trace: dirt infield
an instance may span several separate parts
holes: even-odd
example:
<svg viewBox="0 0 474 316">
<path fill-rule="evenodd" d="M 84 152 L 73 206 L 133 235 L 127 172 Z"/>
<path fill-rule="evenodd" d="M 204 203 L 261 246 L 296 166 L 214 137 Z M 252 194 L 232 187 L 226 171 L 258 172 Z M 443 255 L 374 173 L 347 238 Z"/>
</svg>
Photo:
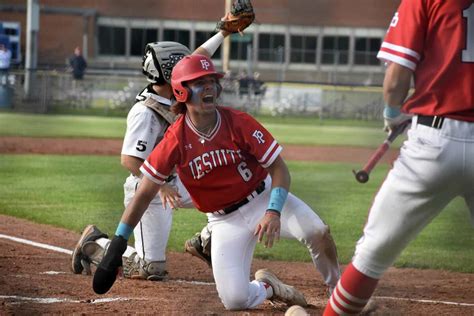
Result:
<svg viewBox="0 0 474 316">
<path fill-rule="evenodd" d="M 55 227 L 33 223 L 26 220 L 0 215 L 0 315 L 61 314 L 117 314 L 199 315 L 283 315 L 286 306 L 274 306 L 268 302 L 252 311 L 226 311 L 220 302 L 214 285 L 211 271 L 204 263 L 184 253 L 168 253 L 169 280 L 165 282 L 156 282 L 120 279 L 107 295 L 99 296 L 93 293 L 91 285 L 92 277 L 83 275 L 75 275 L 70 272 L 70 255 L 64 252 L 72 250 L 79 237 L 78 233 Z M 435 270 L 399 269 L 391 268 L 385 275 L 376 291 L 373 308 L 370 313 L 376 315 L 474 315 L 474 275 Z M 2 137 L 0 141 L 0 153 L 19 153 L 92 154 L 115 155 L 120 153 L 121 140 L 75 140 Z M 311 315 L 320 315 L 326 301 L 325 288 L 321 278 L 311 263 L 302 263 L 254 260 L 251 273 L 265 266 L 275 272 L 286 282 L 295 286 L 303 292 L 311 305 L 306 309 Z M 285 158 L 295 160 L 346 161 L 363 163 L 373 151 L 373 149 L 285 146 Z M 38 244 L 26 244 L 24 240 L 12 239 L 14 237 L 62 248 L 44 249 Z M 388 162 L 395 157 L 397 151 L 393 151 L 385 158 Z"/>
<path fill-rule="evenodd" d="M 13 137 L 0 137 L 0 153 L 25 154 L 25 153 L 40 154 L 48 154 L 71 155 L 79 154 L 100 155 L 119 155 L 121 150 L 122 140 L 112 139 L 75 139 L 53 138 Z M 375 150 L 366 148 L 355 147 L 313 146 L 301 146 L 284 144 L 283 157 L 289 160 L 312 161 L 353 162 L 364 164 Z M 383 157 L 382 162 L 389 162 L 393 161 L 398 153 L 397 149 L 390 149 L 388 153 Z"/>
<path fill-rule="evenodd" d="M 286 306 L 272 306 L 269 302 L 252 311 L 229 312 L 224 309 L 218 298 L 211 272 L 203 262 L 183 253 L 168 253 L 168 266 L 170 277 L 167 282 L 157 282 L 120 279 L 107 295 L 99 296 L 94 294 L 91 285 L 92 277 L 83 275 L 75 275 L 70 272 L 70 255 L 6 239 L 5 235 L 29 240 L 71 250 L 79 237 L 78 233 L 50 226 L 37 224 L 21 219 L 0 215 L 0 315 L 63 314 L 130 314 L 134 313 L 164 315 L 283 315 Z M 474 315 L 474 274 L 465 274 L 431 270 L 401 269 L 390 269 L 382 280 L 376 292 L 375 309 L 371 314 L 381 315 Z M 323 282 L 311 263 L 295 263 L 255 260 L 252 269 L 252 273 L 263 267 L 268 267 L 277 273 L 282 279 L 303 291 L 311 305 L 307 310 L 313 315 L 319 315 L 326 301 Z M 463 302 L 466 306 L 456 305 Z"/>
</svg>

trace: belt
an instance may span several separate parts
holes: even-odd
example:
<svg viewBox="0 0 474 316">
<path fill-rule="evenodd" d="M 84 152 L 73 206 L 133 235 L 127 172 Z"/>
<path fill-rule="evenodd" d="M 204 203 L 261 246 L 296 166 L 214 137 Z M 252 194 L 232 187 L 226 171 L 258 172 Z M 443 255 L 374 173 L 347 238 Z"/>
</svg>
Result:
<svg viewBox="0 0 474 316">
<path fill-rule="evenodd" d="M 417 120 L 417 124 L 419 124 L 431 127 L 437 129 L 441 129 L 442 126 L 445 119 L 444 117 L 438 116 L 430 116 L 418 115 Z"/>
<path fill-rule="evenodd" d="M 218 215 L 224 215 L 229 214 L 233 212 L 249 202 L 254 198 L 265 190 L 265 183 L 263 180 L 256 188 L 256 189 L 245 198 L 238 202 L 232 205 L 221 210 L 220 210 L 213 212 L 213 214 Z"/>
</svg>

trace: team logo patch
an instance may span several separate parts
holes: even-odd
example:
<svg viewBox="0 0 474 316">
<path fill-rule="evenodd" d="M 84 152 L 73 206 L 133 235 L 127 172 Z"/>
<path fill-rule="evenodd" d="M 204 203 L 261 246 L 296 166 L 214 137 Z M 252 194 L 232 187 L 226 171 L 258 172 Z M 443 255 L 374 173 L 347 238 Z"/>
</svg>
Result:
<svg viewBox="0 0 474 316">
<path fill-rule="evenodd" d="M 200 60 L 202 68 L 203 69 L 208 70 L 210 66 L 210 64 L 206 59 L 202 59 Z"/>
<path fill-rule="evenodd" d="M 264 136 L 262 132 L 258 130 L 255 130 L 253 134 L 251 135 L 256 138 L 259 144 L 261 144 L 265 143 L 265 139 L 264 141 L 263 136 Z"/>
<path fill-rule="evenodd" d="M 396 27 L 398 23 L 399 19 L 398 12 L 396 12 L 393 17 L 390 24 L 390 27 Z"/>
</svg>

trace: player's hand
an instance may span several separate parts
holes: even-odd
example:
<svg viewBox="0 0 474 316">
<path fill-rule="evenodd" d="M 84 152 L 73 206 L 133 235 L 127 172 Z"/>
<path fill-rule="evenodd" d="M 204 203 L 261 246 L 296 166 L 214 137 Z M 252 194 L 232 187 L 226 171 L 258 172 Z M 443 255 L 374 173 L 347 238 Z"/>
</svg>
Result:
<svg viewBox="0 0 474 316">
<path fill-rule="evenodd" d="M 120 236 L 114 236 L 108 248 L 104 257 L 100 263 L 94 275 L 93 282 L 93 289 L 95 293 L 100 294 L 104 294 L 110 290 L 115 281 L 117 276 L 120 272 L 122 265 L 122 256 L 125 251 L 127 247 L 127 240 Z"/>
<path fill-rule="evenodd" d="M 160 188 L 158 192 L 159 195 L 163 206 L 166 210 L 167 204 L 172 210 L 182 207 L 181 196 L 178 192 L 178 190 L 173 186 L 166 183 L 160 187 Z"/>
<path fill-rule="evenodd" d="M 403 123 L 412 118 L 412 115 L 401 112 L 400 109 L 394 107 L 390 107 L 386 106 L 383 113 L 384 123 L 384 131 L 388 133 L 390 133 L 398 126 Z"/>
<path fill-rule="evenodd" d="M 258 235 L 258 242 L 261 243 L 266 234 L 266 238 L 264 244 L 266 248 L 272 248 L 274 241 L 279 241 L 280 237 L 280 226 L 281 226 L 279 214 L 275 213 L 275 211 L 266 211 L 265 215 L 258 225 L 254 233 L 256 235 Z"/>
</svg>

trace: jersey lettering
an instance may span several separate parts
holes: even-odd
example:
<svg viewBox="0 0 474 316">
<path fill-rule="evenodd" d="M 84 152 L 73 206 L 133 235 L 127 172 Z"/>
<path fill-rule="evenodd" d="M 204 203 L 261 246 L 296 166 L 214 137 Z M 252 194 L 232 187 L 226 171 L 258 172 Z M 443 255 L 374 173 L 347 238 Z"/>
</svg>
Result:
<svg viewBox="0 0 474 316">
<path fill-rule="evenodd" d="M 237 166 L 237 169 L 239 173 L 245 182 L 248 182 L 251 178 L 253 174 L 249 168 L 247 168 L 247 164 L 243 161 Z"/>
<path fill-rule="evenodd" d="M 147 147 L 146 148 L 147 143 L 146 141 L 138 140 L 136 148 L 137 151 L 143 152 L 145 151 Z"/>
<path fill-rule="evenodd" d="M 466 49 L 462 51 L 462 61 L 465 62 L 474 62 L 474 4 L 470 4 L 472 5 L 467 9 L 463 11 L 463 17 L 466 18 L 467 29 L 466 30 L 466 46 L 465 44 Z"/>
<path fill-rule="evenodd" d="M 220 149 L 204 153 L 201 155 L 192 159 L 188 165 L 190 169 L 192 175 L 194 179 L 200 179 L 217 167 L 225 166 L 233 164 L 240 162 L 244 159 L 239 150 L 235 151 L 230 149 Z"/>
<path fill-rule="evenodd" d="M 256 138 L 259 144 L 261 144 L 265 143 L 265 139 L 264 141 L 263 137 L 264 136 L 262 132 L 258 130 L 255 130 L 252 136 Z"/>
<path fill-rule="evenodd" d="M 398 12 L 396 12 L 393 17 L 390 24 L 390 27 L 396 27 L 398 23 L 399 19 L 398 14 Z"/>
</svg>

